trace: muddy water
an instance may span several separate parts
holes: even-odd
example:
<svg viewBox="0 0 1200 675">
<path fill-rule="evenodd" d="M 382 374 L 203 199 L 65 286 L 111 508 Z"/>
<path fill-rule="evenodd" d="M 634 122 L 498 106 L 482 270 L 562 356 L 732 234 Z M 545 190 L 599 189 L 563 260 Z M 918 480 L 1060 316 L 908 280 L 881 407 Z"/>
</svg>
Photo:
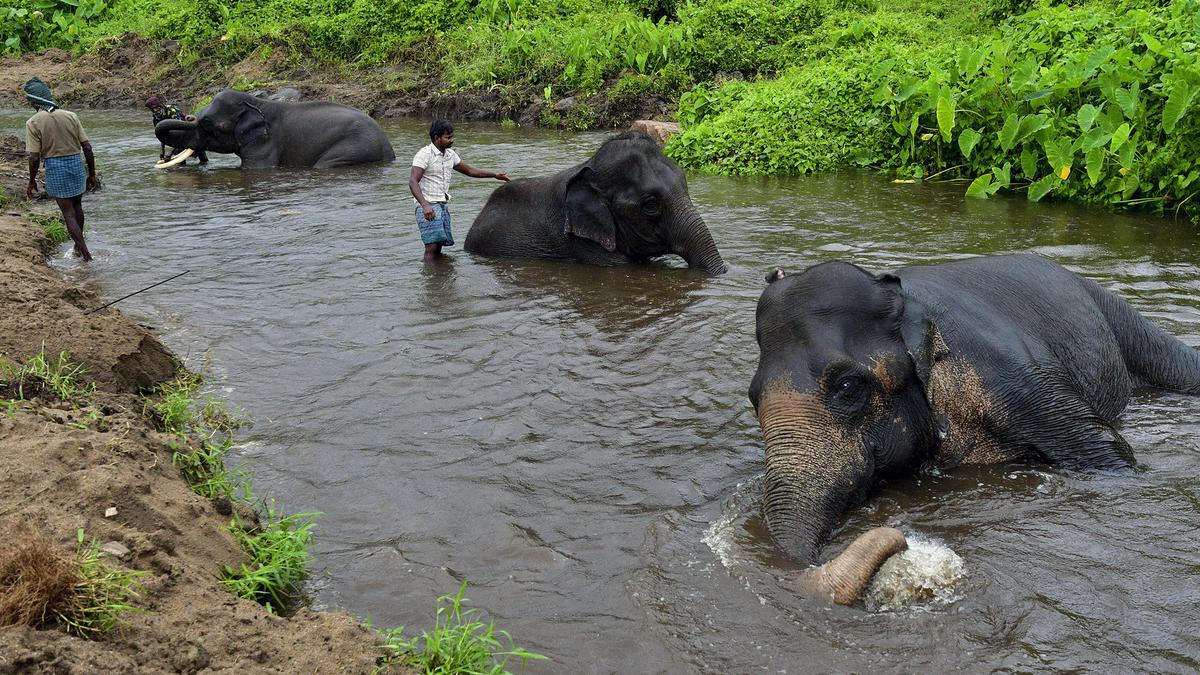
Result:
<svg viewBox="0 0 1200 675">
<path fill-rule="evenodd" d="M 1190 671 L 1200 664 L 1200 400 L 1172 394 L 1140 394 L 1125 414 L 1123 432 L 1136 450 L 1142 471 L 1122 476 L 1066 475 L 1039 467 L 1011 466 L 921 476 L 889 486 L 845 520 L 833 546 L 884 523 L 948 546 L 962 558 L 968 574 L 947 600 L 889 613 L 823 606 L 795 595 L 795 566 L 777 556 L 756 515 L 763 447 L 745 392 L 755 367 L 754 308 L 768 266 L 797 270 L 821 260 L 846 259 L 877 269 L 978 254 L 1035 251 L 1102 282 L 1189 344 L 1200 347 L 1200 243 L 1189 225 L 1008 199 L 963 202 L 962 187 L 897 185 L 870 174 L 778 179 L 691 178 L 692 194 L 731 268 L 714 280 L 684 270 L 679 262 L 617 269 L 478 259 L 458 251 L 444 264 L 423 268 L 407 190 L 407 159 L 425 140 L 417 122 L 387 125 L 401 159 L 391 166 L 353 170 L 242 173 L 232 158 L 216 157 L 210 170 L 152 171 L 156 150 L 146 114 L 83 114 L 97 148 L 107 188 L 87 200 L 94 265 L 59 258 L 55 266 L 112 299 L 186 269 L 190 274 L 120 305 L 143 318 L 222 395 L 257 419 L 234 458 L 253 466 L 255 485 L 290 511 L 321 511 L 311 592 L 319 607 L 344 608 L 381 626 L 429 627 L 434 598 L 469 580 L 468 597 L 526 646 L 553 658 L 532 671 L 570 673 L 1073 670 Z M 457 148 L 468 163 L 524 176 L 551 172 L 586 158 L 605 136 L 462 126 Z M 495 183 L 458 177 L 453 208 L 459 242 Z M 25 114 L 12 110 L 2 120 L 17 133 Z"/>
</svg>

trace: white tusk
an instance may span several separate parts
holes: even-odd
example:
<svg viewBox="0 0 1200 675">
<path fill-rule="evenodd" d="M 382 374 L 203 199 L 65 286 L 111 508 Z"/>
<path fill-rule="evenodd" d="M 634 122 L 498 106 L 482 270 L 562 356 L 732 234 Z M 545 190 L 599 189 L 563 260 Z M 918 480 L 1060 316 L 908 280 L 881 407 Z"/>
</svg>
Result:
<svg viewBox="0 0 1200 675">
<path fill-rule="evenodd" d="M 155 164 L 155 168 L 159 169 L 163 169 L 171 167 L 181 163 L 193 155 L 195 151 L 191 148 L 187 148 L 173 157 L 165 161 L 161 161 Z"/>
</svg>

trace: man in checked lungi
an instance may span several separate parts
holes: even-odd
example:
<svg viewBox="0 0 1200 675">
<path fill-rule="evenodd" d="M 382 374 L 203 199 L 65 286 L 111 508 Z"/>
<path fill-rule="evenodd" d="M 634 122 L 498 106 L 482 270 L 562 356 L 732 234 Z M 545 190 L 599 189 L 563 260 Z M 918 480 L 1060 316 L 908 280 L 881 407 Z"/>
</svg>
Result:
<svg viewBox="0 0 1200 675">
<path fill-rule="evenodd" d="M 449 187 L 451 169 L 468 176 L 480 178 L 493 178 L 506 182 L 510 180 L 507 174 L 476 169 L 461 161 L 457 153 L 451 149 L 454 142 L 454 129 L 447 121 L 437 120 L 432 123 L 429 132 L 431 143 L 418 151 L 412 161 L 409 186 L 416 203 L 415 214 L 422 240 L 425 245 L 424 261 L 429 262 L 441 256 L 441 247 L 454 245 L 451 229 L 451 220 L 448 205 L 450 200 Z"/>
<path fill-rule="evenodd" d="M 72 112 L 58 108 L 49 87 L 36 76 L 24 84 L 25 97 L 37 111 L 26 123 L 26 146 L 29 157 L 29 178 L 26 194 L 31 200 L 37 190 L 36 176 L 41 162 L 45 164 L 45 192 L 58 203 L 67 231 L 74 243 L 74 254 L 86 261 L 93 259 L 83 237 L 84 217 L 80 198 L 85 190 L 94 190 L 98 185 L 92 148 L 88 138 L 77 116 Z"/>
</svg>

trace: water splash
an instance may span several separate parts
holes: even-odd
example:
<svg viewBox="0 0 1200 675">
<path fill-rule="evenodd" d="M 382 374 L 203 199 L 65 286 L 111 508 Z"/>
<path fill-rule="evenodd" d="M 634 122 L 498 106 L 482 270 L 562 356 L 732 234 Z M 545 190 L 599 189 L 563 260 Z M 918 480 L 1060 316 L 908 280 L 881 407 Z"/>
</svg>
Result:
<svg viewBox="0 0 1200 675">
<path fill-rule="evenodd" d="M 918 536 L 907 535 L 908 548 L 899 554 L 893 556 L 880 567 L 863 599 L 867 609 L 872 612 L 894 611 L 917 605 L 948 605 L 960 598 L 956 590 L 957 583 L 966 576 L 966 567 L 961 557 L 944 544 L 924 539 Z"/>
</svg>

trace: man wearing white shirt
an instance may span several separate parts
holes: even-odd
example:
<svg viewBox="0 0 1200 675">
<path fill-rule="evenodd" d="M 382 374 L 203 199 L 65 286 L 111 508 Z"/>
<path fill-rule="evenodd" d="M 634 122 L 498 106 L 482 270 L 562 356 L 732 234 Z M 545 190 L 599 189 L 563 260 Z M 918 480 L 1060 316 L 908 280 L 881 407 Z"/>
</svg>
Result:
<svg viewBox="0 0 1200 675">
<path fill-rule="evenodd" d="M 453 128 L 447 121 L 437 120 L 432 123 L 429 132 L 431 143 L 419 150 L 413 158 L 409 186 L 416 203 L 415 216 L 425 248 L 424 261 L 429 262 L 442 255 L 441 247 L 454 245 L 448 204 L 450 200 L 449 187 L 451 169 L 468 176 L 480 178 L 494 178 L 506 182 L 510 180 L 507 174 L 487 171 L 474 168 L 461 161 L 457 153 L 451 149 L 454 142 Z"/>
</svg>

